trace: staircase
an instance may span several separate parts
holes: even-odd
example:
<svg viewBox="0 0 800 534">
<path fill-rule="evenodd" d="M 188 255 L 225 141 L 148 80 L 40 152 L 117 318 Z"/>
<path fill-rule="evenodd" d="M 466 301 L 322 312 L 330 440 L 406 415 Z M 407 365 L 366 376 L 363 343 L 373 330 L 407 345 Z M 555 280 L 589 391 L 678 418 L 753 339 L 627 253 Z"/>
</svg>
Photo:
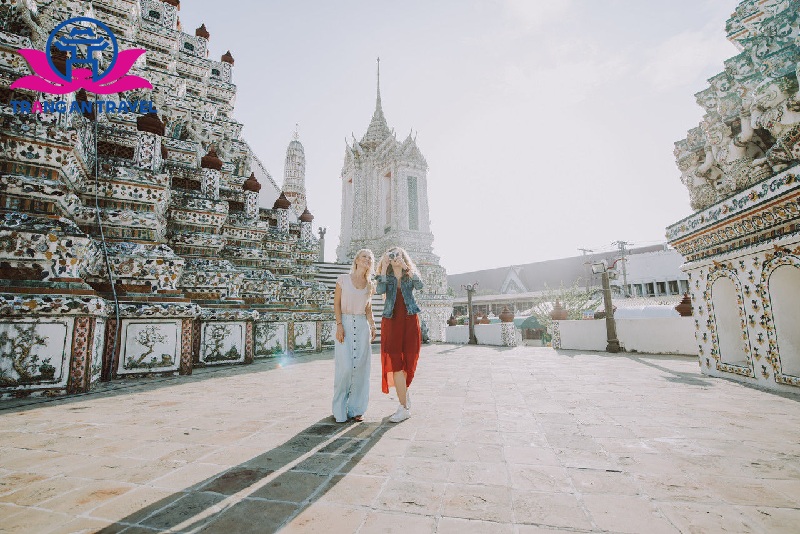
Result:
<svg viewBox="0 0 800 534">
<path fill-rule="evenodd" d="M 350 264 L 322 263 L 313 263 L 318 270 L 314 280 L 320 282 L 332 290 L 335 290 L 336 280 L 340 275 L 349 273 L 350 268 Z M 373 315 L 377 331 L 377 336 L 374 343 L 380 343 L 381 323 L 381 317 L 384 306 L 384 300 L 382 295 L 372 295 L 372 305 Z"/>
</svg>

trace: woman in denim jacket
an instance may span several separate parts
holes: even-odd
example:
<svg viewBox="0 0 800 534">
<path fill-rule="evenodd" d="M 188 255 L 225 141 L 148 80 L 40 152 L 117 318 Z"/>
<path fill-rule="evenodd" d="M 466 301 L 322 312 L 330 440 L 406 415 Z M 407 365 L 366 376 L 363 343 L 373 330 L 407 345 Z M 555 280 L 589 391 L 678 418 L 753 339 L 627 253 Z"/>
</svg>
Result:
<svg viewBox="0 0 800 534">
<path fill-rule="evenodd" d="M 410 417 L 410 402 L 408 389 L 413 379 L 419 355 L 421 344 L 420 322 L 417 314 L 420 310 L 414 298 L 413 290 L 424 287 L 418 270 L 406 251 L 398 247 L 393 247 L 387 251 L 381 259 L 377 269 L 377 277 L 376 294 L 385 294 L 385 302 L 382 316 L 381 333 L 382 391 L 388 394 L 390 385 L 395 387 L 400 405 L 389 421 L 397 423 Z"/>
</svg>

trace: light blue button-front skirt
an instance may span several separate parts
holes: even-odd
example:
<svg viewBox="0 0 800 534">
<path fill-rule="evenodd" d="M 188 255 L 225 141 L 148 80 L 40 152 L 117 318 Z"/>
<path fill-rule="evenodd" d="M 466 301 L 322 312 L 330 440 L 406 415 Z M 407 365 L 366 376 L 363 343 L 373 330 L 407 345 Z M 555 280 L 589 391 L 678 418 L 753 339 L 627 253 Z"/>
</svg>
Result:
<svg viewBox="0 0 800 534">
<path fill-rule="evenodd" d="M 369 383 L 371 363 L 370 329 L 366 317 L 362 315 L 350 315 L 342 314 L 342 320 L 345 336 L 343 344 L 335 340 L 334 350 L 335 367 L 334 390 L 332 406 L 332 412 L 337 422 L 343 422 L 352 417 L 362 415 L 366 412 L 369 398 Z"/>
</svg>

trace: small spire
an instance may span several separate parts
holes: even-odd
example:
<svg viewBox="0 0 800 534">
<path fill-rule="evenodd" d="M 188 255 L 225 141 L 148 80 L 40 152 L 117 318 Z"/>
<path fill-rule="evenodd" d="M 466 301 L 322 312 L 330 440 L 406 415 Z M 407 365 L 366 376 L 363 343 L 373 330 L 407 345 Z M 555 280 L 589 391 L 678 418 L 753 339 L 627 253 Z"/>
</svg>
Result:
<svg viewBox="0 0 800 534">
<path fill-rule="evenodd" d="M 296 123 L 295 126 L 295 131 L 293 135 L 293 140 L 299 140 L 299 123 Z"/>
<path fill-rule="evenodd" d="M 382 111 L 380 91 L 380 59 L 378 56 L 377 61 L 377 90 L 376 109 Z"/>
<path fill-rule="evenodd" d="M 377 84 L 376 107 L 371 121 L 367 131 L 361 141 L 361 144 L 372 150 L 392 134 L 386 122 L 382 108 L 380 90 L 380 59 L 378 56 L 377 61 Z"/>
</svg>

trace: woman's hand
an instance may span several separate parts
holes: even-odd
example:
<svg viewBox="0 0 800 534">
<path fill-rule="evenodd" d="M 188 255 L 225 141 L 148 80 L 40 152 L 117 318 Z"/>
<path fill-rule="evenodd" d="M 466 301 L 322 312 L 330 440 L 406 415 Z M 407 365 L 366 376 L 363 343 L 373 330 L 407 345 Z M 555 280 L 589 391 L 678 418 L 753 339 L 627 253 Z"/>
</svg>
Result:
<svg viewBox="0 0 800 534">
<path fill-rule="evenodd" d="M 385 276 L 389 265 L 389 263 L 385 255 L 383 256 L 382 256 L 377 269 L 380 275 Z"/>
<path fill-rule="evenodd" d="M 374 341 L 377 335 L 377 331 L 376 327 L 374 323 L 370 324 L 371 341 Z"/>
<path fill-rule="evenodd" d="M 339 343 L 343 343 L 344 341 L 344 329 L 342 324 L 341 323 L 337 323 L 335 338 Z"/>
</svg>

